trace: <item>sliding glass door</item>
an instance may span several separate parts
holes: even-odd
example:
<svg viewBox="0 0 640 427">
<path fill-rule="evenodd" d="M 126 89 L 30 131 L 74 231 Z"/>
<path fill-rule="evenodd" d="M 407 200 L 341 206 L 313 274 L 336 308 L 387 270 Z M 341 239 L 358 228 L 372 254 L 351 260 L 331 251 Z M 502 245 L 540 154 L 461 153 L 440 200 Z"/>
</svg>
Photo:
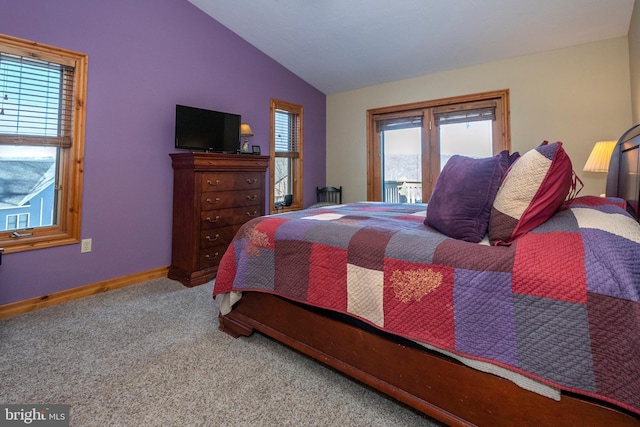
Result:
<svg viewBox="0 0 640 427">
<path fill-rule="evenodd" d="M 439 175 L 449 158 L 456 154 L 477 158 L 489 157 L 505 149 L 509 149 L 508 126 L 505 111 L 508 105 L 507 93 L 501 92 L 499 97 L 494 92 L 483 98 L 470 100 L 466 97 L 429 102 L 409 106 L 389 107 L 377 113 L 375 109 L 369 111 L 368 170 L 368 199 L 388 202 L 415 203 L 427 202 Z"/>
</svg>

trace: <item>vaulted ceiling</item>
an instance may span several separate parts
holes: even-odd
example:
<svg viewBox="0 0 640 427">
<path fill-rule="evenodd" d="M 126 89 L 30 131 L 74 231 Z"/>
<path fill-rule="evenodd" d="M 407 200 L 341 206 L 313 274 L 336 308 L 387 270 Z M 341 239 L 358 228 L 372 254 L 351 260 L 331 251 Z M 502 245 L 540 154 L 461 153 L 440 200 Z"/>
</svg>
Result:
<svg viewBox="0 0 640 427">
<path fill-rule="evenodd" d="M 403 79 L 554 49 L 623 36 L 627 33 L 635 0 L 328 0 L 188 0 L 254 46 L 324 93 L 330 94 Z"/>
</svg>

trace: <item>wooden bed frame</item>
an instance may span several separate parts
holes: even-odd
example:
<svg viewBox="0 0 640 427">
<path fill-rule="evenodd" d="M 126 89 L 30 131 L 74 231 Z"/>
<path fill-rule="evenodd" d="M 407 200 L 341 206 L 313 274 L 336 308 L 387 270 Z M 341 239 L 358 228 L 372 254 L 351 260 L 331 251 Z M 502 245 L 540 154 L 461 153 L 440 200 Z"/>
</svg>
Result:
<svg viewBox="0 0 640 427">
<path fill-rule="evenodd" d="M 553 426 L 640 426 L 640 416 L 610 404 L 574 394 L 562 392 L 561 401 L 556 401 L 524 389 L 505 379 L 473 369 L 445 356 L 365 327 L 360 327 L 351 322 L 344 322 L 322 311 L 269 294 L 257 292 L 246 292 L 230 313 L 219 317 L 219 329 L 235 337 L 247 336 L 256 331 L 268 336 L 396 399 L 433 418 L 452 426 L 548 425 Z M 607 182 L 607 195 L 623 196 L 633 206 L 638 206 L 640 179 L 638 174 L 640 127 L 636 126 L 627 131 L 620 139 L 613 155 Z"/>
</svg>

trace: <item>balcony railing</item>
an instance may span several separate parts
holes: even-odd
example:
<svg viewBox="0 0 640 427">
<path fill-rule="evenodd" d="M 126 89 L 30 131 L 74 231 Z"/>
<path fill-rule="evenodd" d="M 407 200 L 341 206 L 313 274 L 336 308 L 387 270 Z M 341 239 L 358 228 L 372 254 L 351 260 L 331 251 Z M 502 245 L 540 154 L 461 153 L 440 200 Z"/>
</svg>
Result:
<svg viewBox="0 0 640 427">
<path fill-rule="evenodd" d="M 418 181 L 384 181 L 384 201 L 391 203 L 422 203 L 422 184 Z"/>
</svg>

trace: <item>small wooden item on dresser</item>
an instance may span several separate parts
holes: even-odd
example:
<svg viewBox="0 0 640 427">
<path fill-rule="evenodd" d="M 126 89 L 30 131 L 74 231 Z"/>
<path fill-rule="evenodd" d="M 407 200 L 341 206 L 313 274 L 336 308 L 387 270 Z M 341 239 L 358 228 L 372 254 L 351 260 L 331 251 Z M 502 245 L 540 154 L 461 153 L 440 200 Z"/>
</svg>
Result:
<svg viewBox="0 0 640 427">
<path fill-rule="evenodd" d="M 243 224 L 253 218 L 264 215 L 264 195 L 265 175 L 269 160 L 269 156 L 250 156 L 235 154 L 202 153 L 170 153 L 174 173 L 172 244 L 172 259 L 168 274 L 169 278 L 179 281 L 189 287 L 206 283 L 215 277 L 219 262 L 232 239 Z"/>
</svg>

